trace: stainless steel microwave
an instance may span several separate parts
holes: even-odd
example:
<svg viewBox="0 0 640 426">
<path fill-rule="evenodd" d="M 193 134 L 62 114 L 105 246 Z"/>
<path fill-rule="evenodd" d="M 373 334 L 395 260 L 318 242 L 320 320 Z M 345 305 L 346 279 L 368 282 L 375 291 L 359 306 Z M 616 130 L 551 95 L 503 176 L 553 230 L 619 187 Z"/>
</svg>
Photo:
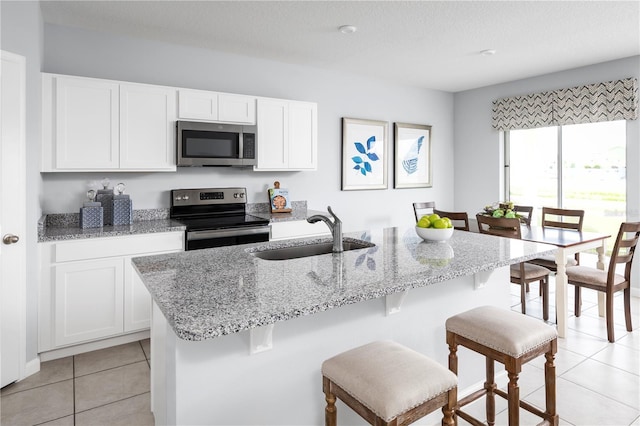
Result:
<svg viewBox="0 0 640 426">
<path fill-rule="evenodd" d="M 256 165 L 257 145 L 256 126 L 183 121 L 177 121 L 177 167 L 227 166 L 233 166 L 240 167 Z"/>
</svg>

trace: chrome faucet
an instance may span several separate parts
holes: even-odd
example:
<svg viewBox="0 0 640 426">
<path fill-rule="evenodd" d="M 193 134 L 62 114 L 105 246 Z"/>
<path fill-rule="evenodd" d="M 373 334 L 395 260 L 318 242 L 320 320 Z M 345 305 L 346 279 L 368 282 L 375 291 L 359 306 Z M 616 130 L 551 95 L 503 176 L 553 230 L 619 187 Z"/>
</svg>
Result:
<svg viewBox="0 0 640 426">
<path fill-rule="evenodd" d="M 306 219 L 310 223 L 315 223 L 319 221 L 323 221 L 329 228 L 332 234 L 333 238 L 333 247 L 332 251 L 335 253 L 339 253 L 343 252 L 342 226 L 342 222 L 335 214 L 332 210 L 330 206 L 326 207 L 333 218 L 333 223 L 328 216 L 322 215 L 314 215 Z"/>
</svg>

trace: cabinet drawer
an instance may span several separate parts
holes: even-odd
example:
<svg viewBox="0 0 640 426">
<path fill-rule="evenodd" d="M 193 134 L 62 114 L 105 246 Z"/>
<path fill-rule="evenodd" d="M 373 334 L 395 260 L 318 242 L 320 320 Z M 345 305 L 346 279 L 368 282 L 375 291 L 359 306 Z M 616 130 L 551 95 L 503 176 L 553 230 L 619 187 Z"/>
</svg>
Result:
<svg viewBox="0 0 640 426">
<path fill-rule="evenodd" d="M 148 234 L 132 236 L 101 238 L 79 241 L 73 241 L 56 243 L 53 248 L 53 262 L 61 262 L 82 260 L 118 256 L 124 256 L 140 254 L 147 254 L 164 251 L 183 250 L 184 232 L 170 232 L 168 233 Z"/>
<path fill-rule="evenodd" d="M 283 239 L 316 236 L 321 236 L 330 235 L 330 232 L 327 226 L 323 223 L 311 224 L 303 220 L 297 221 L 277 222 L 271 224 L 271 240 L 278 240 Z"/>
</svg>

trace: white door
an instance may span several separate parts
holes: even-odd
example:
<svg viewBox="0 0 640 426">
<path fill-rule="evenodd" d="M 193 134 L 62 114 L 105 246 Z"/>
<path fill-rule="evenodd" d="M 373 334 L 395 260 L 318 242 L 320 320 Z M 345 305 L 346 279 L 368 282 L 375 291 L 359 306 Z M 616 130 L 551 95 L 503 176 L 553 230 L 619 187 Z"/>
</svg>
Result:
<svg viewBox="0 0 640 426">
<path fill-rule="evenodd" d="M 25 63 L 24 57 L 0 50 L 1 61 L 0 72 L 0 167 L 0 235 L 2 239 L 0 246 L 0 357 L 1 387 L 20 379 L 24 378 L 26 359 L 26 286 L 25 269 L 26 249 L 24 238 L 25 232 Z"/>
</svg>

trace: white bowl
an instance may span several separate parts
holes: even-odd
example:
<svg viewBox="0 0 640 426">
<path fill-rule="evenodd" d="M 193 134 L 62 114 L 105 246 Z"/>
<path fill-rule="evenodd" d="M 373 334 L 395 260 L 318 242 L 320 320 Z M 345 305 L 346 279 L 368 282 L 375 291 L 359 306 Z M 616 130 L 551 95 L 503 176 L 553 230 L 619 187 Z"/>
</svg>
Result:
<svg viewBox="0 0 640 426">
<path fill-rule="evenodd" d="M 416 232 L 420 237 L 426 241 L 445 241 L 449 239 L 453 234 L 454 228 L 441 228 L 443 229 L 435 228 L 423 228 L 416 226 L 415 228 Z"/>
</svg>

